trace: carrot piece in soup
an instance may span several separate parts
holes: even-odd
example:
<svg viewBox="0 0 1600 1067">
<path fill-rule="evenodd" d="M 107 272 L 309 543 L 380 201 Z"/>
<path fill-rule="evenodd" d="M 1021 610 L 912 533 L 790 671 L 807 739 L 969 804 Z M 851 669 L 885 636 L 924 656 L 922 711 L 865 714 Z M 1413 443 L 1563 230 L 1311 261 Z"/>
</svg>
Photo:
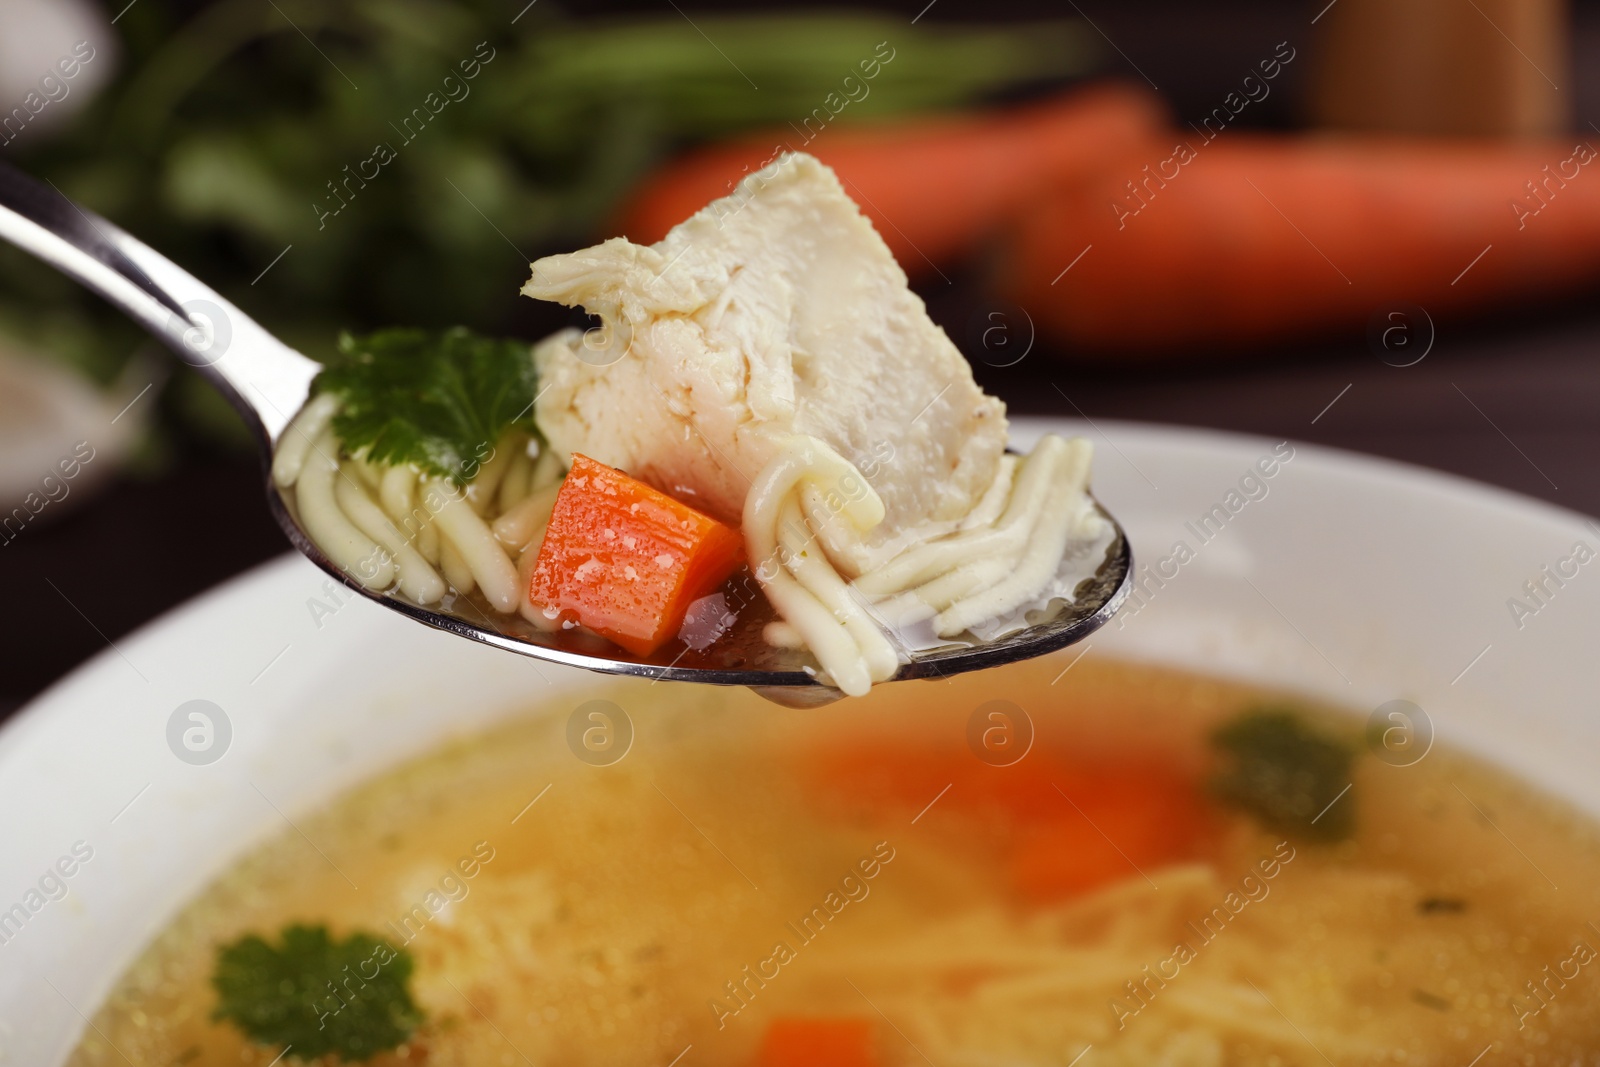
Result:
<svg viewBox="0 0 1600 1067">
<path fill-rule="evenodd" d="M 1020 898 L 1036 904 L 1062 900 L 1201 853 L 1212 831 L 1208 805 L 1192 769 L 1161 760 L 1088 760 L 1041 743 L 1017 764 L 998 767 L 980 762 L 964 747 L 893 743 L 822 747 L 810 753 L 801 771 L 821 802 L 844 805 L 870 817 L 914 815 L 937 797 L 939 819 L 980 820 L 1000 846 L 1010 885 Z"/>
<path fill-rule="evenodd" d="M 1056 818 L 1023 829 L 1011 861 L 1011 882 L 1021 896 L 1040 902 L 1070 897 L 1122 879 L 1141 877 L 1142 872 L 1191 855 L 1207 830 L 1201 799 L 1193 783 L 1176 777 L 1166 768 L 1126 767 L 1088 777 L 1063 776 Z"/>
<path fill-rule="evenodd" d="M 578 453 L 559 493 L 530 581 L 529 595 L 534 604 L 575 621 L 637 655 L 649 655 L 677 634 L 690 604 L 719 586 L 737 566 L 742 554 L 742 537 L 734 530 L 619 471 Z"/>
<path fill-rule="evenodd" d="M 873 1042 L 873 1028 L 870 1020 L 845 1018 L 789 1018 L 774 1020 L 767 1029 L 760 1052 L 759 1067 L 876 1067 L 877 1062 Z"/>
</svg>

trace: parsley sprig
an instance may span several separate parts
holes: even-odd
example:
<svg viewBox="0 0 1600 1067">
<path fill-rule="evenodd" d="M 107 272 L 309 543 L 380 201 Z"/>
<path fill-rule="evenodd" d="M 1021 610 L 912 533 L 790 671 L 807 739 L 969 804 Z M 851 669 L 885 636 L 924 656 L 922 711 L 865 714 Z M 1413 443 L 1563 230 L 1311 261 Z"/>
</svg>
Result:
<svg viewBox="0 0 1600 1067">
<path fill-rule="evenodd" d="M 381 939 L 359 932 L 340 940 L 331 938 L 326 927 L 294 924 L 283 928 L 278 945 L 252 934 L 219 948 L 212 984 L 220 1000 L 212 1017 L 232 1022 L 252 1040 L 263 1045 L 288 1047 L 291 1058 L 309 1060 L 332 1053 L 344 1061 L 359 1062 L 404 1044 L 423 1017 L 406 987 L 414 965 L 409 954 Z"/>
<path fill-rule="evenodd" d="M 1347 839 L 1355 830 L 1355 797 L 1341 795 L 1352 786 L 1352 768 L 1356 755 L 1355 747 L 1311 727 L 1294 711 L 1268 707 L 1247 712 L 1214 732 L 1211 739 L 1215 748 L 1225 757 L 1225 765 L 1212 781 L 1212 788 L 1224 801 L 1248 811 L 1267 827 L 1302 838 L 1329 842 Z"/>
<path fill-rule="evenodd" d="M 439 332 L 393 327 L 358 338 L 345 332 L 313 385 L 313 391 L 337 393 L 343 405 L 332 423 L 347 452 L 365 450 L 369 461 L 380 464 L 410 464 L 463 486 L 475 477 L 479 467 L 504 434 L 514 429 L 537 435 L 532 408 L 538 385 L 529 343 L 522 341 L 484 338 L 460 327 Z"/>
</svg>

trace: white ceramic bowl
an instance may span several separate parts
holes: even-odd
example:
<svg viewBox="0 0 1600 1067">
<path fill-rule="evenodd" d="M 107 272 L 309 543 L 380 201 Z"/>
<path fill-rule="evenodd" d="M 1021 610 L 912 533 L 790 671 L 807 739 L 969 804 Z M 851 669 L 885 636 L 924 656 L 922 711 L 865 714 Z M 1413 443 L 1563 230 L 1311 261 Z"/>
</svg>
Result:
<svg viewBox="0 0 1600 1067">
<path fill-rule="evenodd" d="M 544 698 L 563 715 L 595 681 L 428 630 L 338 590 L 298 556 L 273 562 L 200 598 L 102 653 L 19 714 L 0 735 L 0 1049 L 0 1063 L 59 1064 L 118 975 L 184 902 L 241 853 L 349 785 L 422 750 Z M 1362 714 L 1398 697 L 1423 707 L 1442 742 L 1474 750 L 1599 814 L 1600 776 L 1593 774 L 1600 727 L 1594 708 L 1600 685 L 1600 561 L 1581 565 L 1536 606 L 1522 586 L 1584 544 L 1600 549 L 1600 529 L 1576 514 L 1455 478 L 1299 444 L 1263 478 L 1257 461 L 1287 454 L 1279 442 L 1181 429 L 1019 421 L 1014 436 L 1024 445 L 1045 428 L 1086 433 L 1098 444 L 1095 491 L 1133 536 L 1147 590 L 1115 623 L 1062 657 L 1063 666 L 1079 653 L 1143 658 L 1282 685 L 1341 702 Z M 233 731 L 225 756 L 208 766 L 185 763 L 168 746 L 168 723 L 178 707 L 191 700 L 209 700 L 224 710 Z M 74 845 L 93 854 L 75 868 L 61 900 L 28 894 Z M 1517 620 L 1507 603 L 1516 596 L 1539 610 Z"/>
</svg>

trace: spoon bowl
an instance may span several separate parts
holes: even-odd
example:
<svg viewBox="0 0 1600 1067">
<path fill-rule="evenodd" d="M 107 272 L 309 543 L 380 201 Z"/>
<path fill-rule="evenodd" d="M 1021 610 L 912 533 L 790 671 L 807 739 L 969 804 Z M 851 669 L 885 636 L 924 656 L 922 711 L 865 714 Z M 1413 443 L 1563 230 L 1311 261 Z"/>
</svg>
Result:
<svg viewBox="0 0 1600 1067">
<path fill-rule="evenodd" d="M 368 590 L 333 563 L 305 532 L 292 505 L 270 479 L 271 460 L 281 435 L 308 398 L 319 364 L 288 347 L 209 287 L 122 230 L 6 164 L 0 162 L 0 236 L 99 293 L 213 383 L 240 412 L 261 450 L 268 508 L 295 548 L 328 574 L 361 595 L 426 625 L 532 658 L 605 673 L 647 677 L 653 680 L 750 687 L 769 699 L 791 706 L 819 706 L 843 695 L 820 679 L 807 653 L 770 647 L 761 637 L 762 627 L 774 617 L 761 597 L 715 621 L 711 638 L 700 649 L 676 640 L 652 656 L 639 657 L 577 628 L 542 631 L 519 617 L 498 613 L 476 597 L 453 594 L 427 608 L 395 592 Z M 1105 534 L 1090 547 L 1072 546 L 1056 583 L 1072 593 L 1035 606 L 1018 627 L 986 639 L 972 635 L 950 641 L 889 629 L 903 662 L 892 680 L 940 678 L 1043 655 L 1084 639 L 1112 618 L 1131 589 L 1132 559 L 1127 538 L 1115 519 L 1096 503 Z"/>
<path fill-rule="evenodd" d="M 324 555 L 299 524 L 291 502 L 269 484 L 269 508 L 295 547 L 327 572 L 366 597 L 425 624 L 517 654 L 593 671 L 667 681 L 751 687 L 775 702 L 792 706 L 820 706 L 844 695 L 817 678 L 815 663 L 806 652 L 772 647 L 762 637 L 762 628 L 776 617 L 762 597 L 723 618 L 713 630 L 714 640 L 700 650 L 675 640 L 650 656 L 638 656 L 580 628 L 544 630 L 517 616 L 497 612 L 479 595 L 448 594 L 441 602 L 424 607 L 396 591 L 375 592 L 354 582 Z M 945 641 L 886 629 L 902 654 L 902 665 L 891 681 L 941 678 L 1038 656 L 1080 641 L 1109 621 L 1124 602 L 1131 587 L 1132 558 L 1126 535 L 1098 502 L 1095 508 L 1106 524 L 1106 535 L 1075 561 L 1073 597 L 1053 599 L 1030 614 L 1029 626 L 986 640 L 970 636 Z M 754 589 L 754 579 L 741 583 L 737 574 L 731 584 Z"/>
</svg>

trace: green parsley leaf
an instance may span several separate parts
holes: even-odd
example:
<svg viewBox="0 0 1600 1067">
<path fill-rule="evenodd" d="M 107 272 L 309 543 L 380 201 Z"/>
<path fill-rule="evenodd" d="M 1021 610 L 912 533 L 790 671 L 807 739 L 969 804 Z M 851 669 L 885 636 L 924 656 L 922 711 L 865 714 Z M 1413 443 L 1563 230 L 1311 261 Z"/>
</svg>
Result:
<svg viewBox="0 0 1600 1067">
<path fill-rule="evenodd" d="M 1332 842 L 1349 837 L 1355 829 L 1355 805 L 1353 796 L 1341 794 L 1352 785 L 1352 766 L 1356 754 L 1353 747 L 1314 730 L 1293 712 L 1275 707 L 1250 711 L 1213 732 L 1211 741 L 1227 760 L 1226 768 L 1211 781 L 1212 789 L 1222 799 L 1248 811 L 1273 830 L 1299 837 Z"/>
<path fill-rule="evenodd" d="M 423 1018 L 406 987 L 414 965 L 408 952 L 367 934 L 355 933 L 341 941 L 330 938 L 326 927 L 294 924 L 283 928 L 278 946 L 252 934 L 219 948 L 212 984 L 220 999 L 212 1018 L 229 1020 L 256 1043 L 288 1047 L 293 1058 L 308 1060 L 331 1053 L 346 1061 L 359 1062 L 403 1044 Z"/>
<path fill-rule="evenodd" d="M 335 353 L 315 380 L 312 391 L 336 393 L 343 404 L 332 425 L 349 453 L 365 448 L 372 463 L 410 464 L 463 486 L 470 481 L 505 433 L 514 429 L 537 435 L 532 406 L 538 385 L 530 345 L 524 341 L 484 338 L 458 326 L 442 332 L 393 327 L 363 337 L 341 334 Z"/>
</svg>

